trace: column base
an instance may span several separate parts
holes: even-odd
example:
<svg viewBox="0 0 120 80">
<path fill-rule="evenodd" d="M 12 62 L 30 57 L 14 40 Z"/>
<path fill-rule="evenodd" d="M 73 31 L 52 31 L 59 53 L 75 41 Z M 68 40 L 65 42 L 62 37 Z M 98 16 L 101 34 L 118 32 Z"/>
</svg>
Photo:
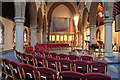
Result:
<svg viewBox="0 0 120 80">
<path fill-rule="evenodd" d="M 113 55 L 113 51 L 112 53 L 105 53 L 105 57 L 110 57 L 108 58 L 113 57 L 115 57 Z"/>
</svg>

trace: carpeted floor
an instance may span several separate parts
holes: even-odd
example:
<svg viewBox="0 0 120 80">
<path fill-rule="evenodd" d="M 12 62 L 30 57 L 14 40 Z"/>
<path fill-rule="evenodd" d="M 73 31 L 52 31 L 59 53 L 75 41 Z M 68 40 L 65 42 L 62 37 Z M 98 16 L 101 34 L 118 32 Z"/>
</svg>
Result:
<svg viewBox="0 0 120 80">
<path fill-rule="evenodd" d="M 108 63 L 108 69 L 107 74 L 111 76 L 112 80 L 120 80 L 120 75 L 119 77 L 120 74 L 120 70 L 119 72 L 120 68 L 120 62 L 119 64 L 120 58 L 119 59 L 118 54 L 120 54 L 120 53 L 115 53 L 114 52 L 114 57 L 110 58 L 106 58 L 105 61 L 106 62 Z M 0 54 L 0 57 L 9 59 L 9 60 L 13 61 L 17 61 L 17 60 L 14 56 L 14 52 L 8 52 L 10 53 Z M 59 54 L 60 53 L 69 54 L 70 50 L 71 49 L 66 49 L 68 50 L 54 50 L 49 52 L 55 52 Z"/>
</svg>

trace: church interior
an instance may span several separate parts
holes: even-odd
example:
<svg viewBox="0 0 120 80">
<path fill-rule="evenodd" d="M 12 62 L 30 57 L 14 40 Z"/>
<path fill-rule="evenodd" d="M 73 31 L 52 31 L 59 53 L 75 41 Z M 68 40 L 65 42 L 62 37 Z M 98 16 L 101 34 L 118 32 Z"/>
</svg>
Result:
<svg viewBox="0 0 120 80">
<path fill-rule="evenodd" d="M 43 0 L 39 1 L 40 0 L 33 0 L 35 1 L 12 2 L 8 2 L 0 1 L 0 59 L 0 79 L 3 80 L 119 80 L 120 78 L 119 74 L 120 74 L 119 68 L 120 60 L 120 1 L 106 2 L 100 1 L 102 2 L 87 2 L 80 0 L 76 0 L 71 2 L 67 1 L 61 2 L 58 0 L 58 2 L 46 0 L 48 1 Z"/>
</svg>

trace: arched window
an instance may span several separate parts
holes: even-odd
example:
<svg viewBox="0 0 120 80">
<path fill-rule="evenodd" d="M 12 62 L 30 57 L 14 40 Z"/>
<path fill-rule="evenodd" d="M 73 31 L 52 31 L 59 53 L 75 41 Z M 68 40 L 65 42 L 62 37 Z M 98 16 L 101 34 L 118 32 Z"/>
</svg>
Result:
<svg viewBox="0 0 120 80">
<path fill-rule="evenodd" d="M 3 43 L 4 40 L 3 39 L 4 27 L 1 21 L 0 22 L 0 43 Z"/>
<path fill-rule="evenodd" d="M 17 42 L 16 41 L 16 30 L 14 26 L 13 31 L 13 43 Z"/>
<path fill-rule="evenodd" d="M 23 35 L 24 42 L 27 42 L 27 30 L 25 28 Z"/>
</svg>

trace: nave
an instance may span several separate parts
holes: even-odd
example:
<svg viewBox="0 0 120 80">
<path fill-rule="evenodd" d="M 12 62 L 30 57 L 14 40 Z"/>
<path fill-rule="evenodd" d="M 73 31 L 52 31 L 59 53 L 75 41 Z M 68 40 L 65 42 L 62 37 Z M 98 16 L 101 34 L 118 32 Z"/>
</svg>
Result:
<svg viewBox="0 0 120 80">
<path fill-rule="evenodd" d="M 120 71 L 119 72 L 120 56 L 120 17 L 120 1 L 115 1 L 113 0 L 109 2 L 105 2 L 104 0 L 98 2 L 90 1 L 92 2 L 86 1 L 76 1 L 76 0 L 72 2 L 66 1 L 61 2 L 58 0 L 58 2 L 48 0 L 44 0 L 40 1 L 36 0 L 35 1 L 13 2 L 8 2 L 0 1 L 0 4 L 2 15 L 0 15 L 0 52 L 1 74 L 1 78 L 8 80 L 12 78 L 21 79 L 29 78 L 40 79 L 40 77 L 49 80 L 48 76 L 53 77 L 58 80 L 62 78 L 66 80 L 66 78 L 74 80 L 73 79 L 75 76 L 80 79 L 86 79 L 91 77 L 85 75 L 92 75 L 91 79 L 96 77 L 94 76 L 99 76 L 97 80 L 104 80 L 100 78 L 103 77 L 108 80 L 111 79 L 115 80 L 119 79 L 119 75 Z M 42 69 L 46 73 L 48 68 L 55 74 L 51 74 L 53 75 L 42 74 Z M 22 70 L 15 69 L 13 63 L 14 63 Z M 68 71 L 69 75 L 63 76 L 64 71 Z M 54 63 L 49 63 L 52 59 Z M 39 59 L 43 61 L 38 62 Z M 76 75 L 71 75 L 72 73 Z"/>
</svg>

